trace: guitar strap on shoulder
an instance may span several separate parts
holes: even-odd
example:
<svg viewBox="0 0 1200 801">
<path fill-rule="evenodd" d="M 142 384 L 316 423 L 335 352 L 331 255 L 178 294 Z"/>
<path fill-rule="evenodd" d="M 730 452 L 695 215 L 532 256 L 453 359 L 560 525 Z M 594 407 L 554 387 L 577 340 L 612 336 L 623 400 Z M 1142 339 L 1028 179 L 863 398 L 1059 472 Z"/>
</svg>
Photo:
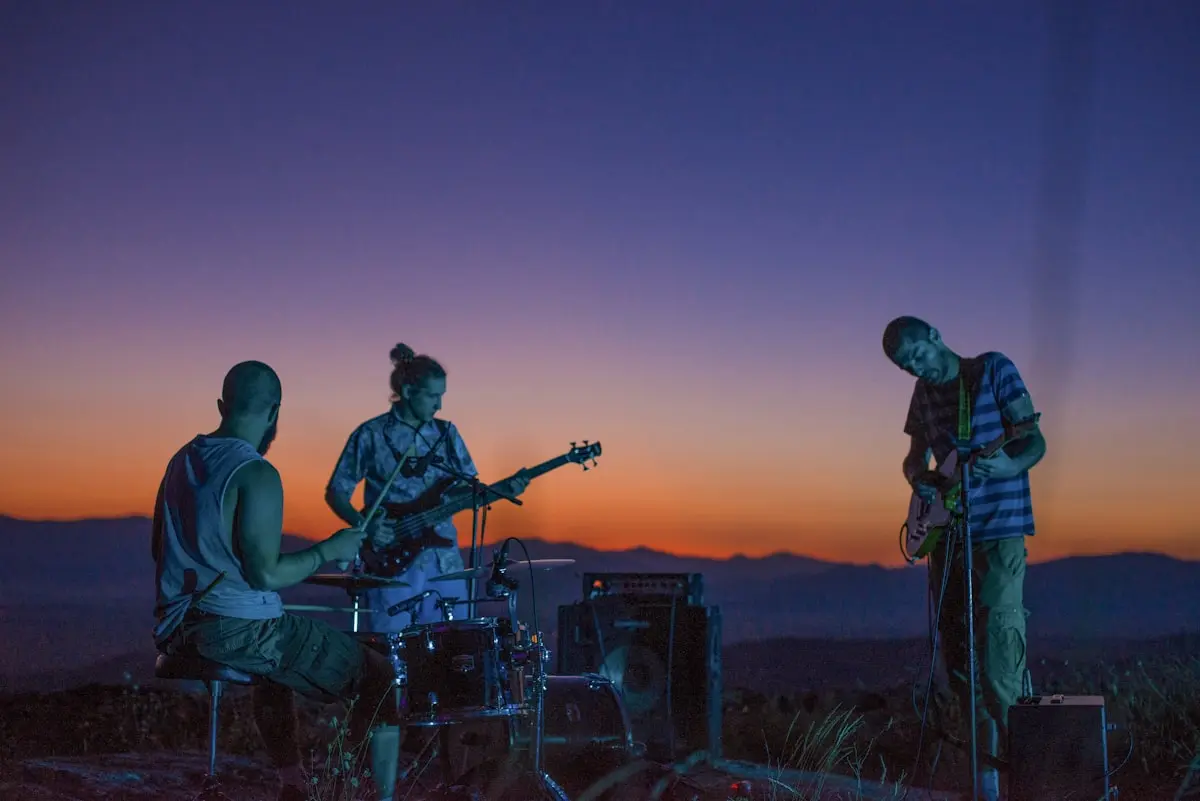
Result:
<svg viewBox="0 0 1200 801">
<path fill-rule="evenodd" d="M 959 440 L 969 442 L 972 435 L 972 413 L 971 404 L 972 398 L 978 385 L 980 362 L 976 359 L 962 359 L 960 363 L 959 378 L 958 428 L 957 435 Z"/>
<path fill-rule="evenodd" d="M 965 374 L 960 369 L 959 384 L 958 421 L 957 437 L 960 442 L 969 442 L 972 430 L 970 401 Z"/>
<path fill-rule="evenodd" d="M 434 419 L 439 431 L 439 441 L 449 460 L 457 470 L 462 470 L 462 466 L 459 461 L 456 447 L 452 447 L 453 443 L 450 442 L 450 425 L 447 421 L 440 419 Z"/>
</svg>

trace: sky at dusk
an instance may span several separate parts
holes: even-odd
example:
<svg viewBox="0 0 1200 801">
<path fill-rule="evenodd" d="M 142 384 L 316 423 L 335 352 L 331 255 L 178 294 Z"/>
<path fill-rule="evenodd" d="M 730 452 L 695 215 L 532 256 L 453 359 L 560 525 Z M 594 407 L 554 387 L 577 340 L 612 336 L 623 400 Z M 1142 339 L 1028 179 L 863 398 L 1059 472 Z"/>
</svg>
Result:
<svg viewBox="0 0 1200 801">
<path fill-rule="evenodd" d="M 1039 529 L 1030 557 L 1147 549 L 1200 559 L 1198 305 L 1200 298 L 1200 3 L 1097 2 L 1090 49 L 1052 36 L 1044 3 L 806 2 L 445 2 L 429 3 L 7 3 L 0 19 L 0 513 L 33 519 L 148 514 L 166 461 L 190 436 L 215 429 L 222 376 L 237 360 L 262 359 L 276 368 L 285 387 L 278 440 L 269 454 L 284 478 L 287 530 L 316 538 L 339 527 L 321 495 L 336 458 L 354 426 L 388 408 L 389 349 L 400 340 L 440 360 L 450 373 L 443 415 L 458 425 L 486 479 L 562 454 L 573 440 L 600 440 L 605 451 L 595 472 L 563 468 L 533 483 L 521 508 L 495 507 L 487 538 L 512 535 L 719 556 L 790 551 L 855 562 L 899 563 L 897 536 L 909 499 L 900 471 L 911 379 L 884 360 L 879 335 L 893 315 L 926 317 L 961 354 L 999 349 L 1016 362 L 1042 412 L 1049 453 L 1031 478 Z"/>
</svg>

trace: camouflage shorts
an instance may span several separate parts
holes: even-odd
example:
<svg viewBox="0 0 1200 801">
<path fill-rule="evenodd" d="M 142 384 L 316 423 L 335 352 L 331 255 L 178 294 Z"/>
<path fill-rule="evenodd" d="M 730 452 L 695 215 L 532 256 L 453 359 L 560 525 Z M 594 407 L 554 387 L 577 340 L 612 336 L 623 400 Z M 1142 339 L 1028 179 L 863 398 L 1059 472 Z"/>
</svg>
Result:
<svg viewBox="0 0 1200 801">
<path fill-rule="evenodd" d="M 193 610 L 167 644 L 168 652 L 187 651 L 290 688 L 304 696 L 325 703 L 340 701 L 348 703 L 359 697 L 392 718 L 391 708 L 399 701 L 387 699 L 388 693 L 395 695 L 393 668 L 384 655 L 353 636 L 316 619 L 284 613 L 281 617 L 263 620 L 242 619 L 204 613 Z"/>
</svg>

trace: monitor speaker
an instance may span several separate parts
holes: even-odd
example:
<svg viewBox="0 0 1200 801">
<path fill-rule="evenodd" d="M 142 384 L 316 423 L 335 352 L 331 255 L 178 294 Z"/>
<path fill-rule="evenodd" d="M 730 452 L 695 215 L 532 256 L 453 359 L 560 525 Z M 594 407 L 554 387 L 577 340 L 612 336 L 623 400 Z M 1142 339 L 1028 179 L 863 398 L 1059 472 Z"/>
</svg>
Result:
<svg viewBox="0 0 1200 801">
<path fill-rule="evenodd" d="M 557 670 L 558 674 L 598 673 L 610 679 L 619 692 L 630 718 L 635 741 L 645 744 L 647 757 L 664 761 L 673 760 L 706 750 L 713 759 L 720 758 L 722 710 L 721 649 L 721 619 L 719 607 L 687 605 L 684 600 L 629 596 L 610 596 L 559 607 Z"/>
</svg>

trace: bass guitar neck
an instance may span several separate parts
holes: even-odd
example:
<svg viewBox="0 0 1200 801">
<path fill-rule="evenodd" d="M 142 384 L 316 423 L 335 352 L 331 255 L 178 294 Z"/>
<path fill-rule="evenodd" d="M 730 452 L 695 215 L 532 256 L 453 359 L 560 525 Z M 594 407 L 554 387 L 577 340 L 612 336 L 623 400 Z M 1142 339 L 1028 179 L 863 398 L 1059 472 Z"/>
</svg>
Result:
<svg viewBox="0 0 1200 801">
<path fill-rule="evenodd" d="M 391 519 L 394 542 L 379 548 L 366 542 L 360 552 L 365 569 L 374 576 L 395 577 L 408 569 L 426 549 L 455 547 L 458 543 L 438 534 L 436 529 L 455 515 L 476 505 L 486 506 L 504 497 L 497 490 L 504 481 L 486 486 L 478 502 L 474 491 L 461 492 L 459 479 L 449 476 L 431 486 L 422 496 L 410 502 L 381 504 Z M 596 465 L 601 452 L 601 443 L 584 441 L 581 446 L 571 442 L 572 448 L 568 452 L 533 467 L 519 471 L 514 475 L 532 480 L 567 464 L 580 464 L 585 471 Z"/>
</svg>

